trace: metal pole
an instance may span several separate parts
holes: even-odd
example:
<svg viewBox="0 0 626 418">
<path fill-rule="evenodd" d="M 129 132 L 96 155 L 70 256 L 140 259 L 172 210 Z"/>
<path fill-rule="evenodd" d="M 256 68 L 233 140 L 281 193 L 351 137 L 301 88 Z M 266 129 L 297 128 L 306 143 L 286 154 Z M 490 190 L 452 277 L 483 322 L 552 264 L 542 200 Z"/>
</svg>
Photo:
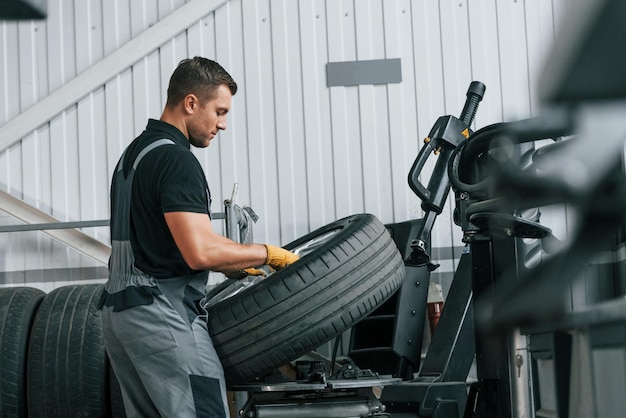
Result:
<svg viewBox="0 0 626 418">
<path fill-rule="evenodd" d="M 527 336 L 522 335 L 517 328 L 509 334 L 509 346 L 511 350 L 509 357 L 512 360 L 510 365 L 511 387 L 512 418 L 527 418 L 532 416 L 531 383 L 531 367 L 530 356 L 528 352 L 528 345 Z"/>
</svg>

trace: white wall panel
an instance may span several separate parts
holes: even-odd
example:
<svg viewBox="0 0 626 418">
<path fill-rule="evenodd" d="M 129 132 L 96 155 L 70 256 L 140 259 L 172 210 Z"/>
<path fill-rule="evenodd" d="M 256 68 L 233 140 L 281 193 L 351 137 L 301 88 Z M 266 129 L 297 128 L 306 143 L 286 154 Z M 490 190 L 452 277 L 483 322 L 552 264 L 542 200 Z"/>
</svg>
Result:
<svg viewBox="0 0 626 418">
<path fill-rule="evenodd" d="M 305 40 L 300 38 L 300 30 L 313 34 L 320 30 L 315 27 L 318 19 L 301 18 L 303 13 L 309 16 L 316 16 L 315 10 L 320 2 L 312 2 L 302 7 L 296 2 L 285 0 L 271 3 L 270 18 L 272 22 L 271 43 L 273 62 L 273 92 L 275 115 L 270 122 L 275 125 L 276 135 L 276 160 L 282 162 L 277 166 L 278 183 L 278 192 L 276 198 L 277 207 L 275 213 L 269 212 L 264 216 L 282 220 L 278 240 L 288 242 L 310 228 L 310 213 L 318 208 L 311 208 L 310 202 L 315 201 L 305 194 L 310 183 L 307 178 L 309 163 L 301 164 L 307 156 L 306 141 L 307 134 L 319 136 L 327 135 L 318 116 L 310 118 L 302 110 L 301 105 L 306 97 L 313 100 L 313 110 L 318 99 L 315 95 L 307 96 L 303 89 L 303 75 L 318 77 L 319 71 L 303 71 L 302 48 L 304 42 L 309 42 L 310 38 Z M 325 178 L 320 176 L 322 188 L 332 185 L 327 173 Z M 325 199 L 315 200 L 323 208 Z M 309 129 L 305 125 L 305 120 L 312 120 Z M 265 199 L 273 200 L 268 194 Z M 315 189 L 319 192 L 320 186 Z"/>
<path fill-rule="evenodd" d="M 330 117 L 329 126 L 333 133 L 332 144 L 328 151 L 332 153 L 332 160 L 333 182 L 335 190 L 334 200 L 336 208 L 336 218 L 342 218 L 353 213 L 363 212 L 364 202 L 363 169 L 361 156 L 362 152 L 362 143 L 349 140 L 360 135 L 360 129 L 358 125 L 359 115 L 358 108 L 355 104 L 358 99 L 358 87 L 349 87 L 347 88 L 330 88 L 328 113 Z M 353 47 L 356 43 L 355 22 L 350 16 L 353 2 L 343 0 L 335 2 L 326 2 L 326 13 L 316 10 L 315 16 L 320 15 L 321 23 L 325 23 L 325 34 L 322 30 L 319 37 L 322 45 L 327 45 L 328 50 L 327 55 L 328 62 L 352 61 L 356 59 L 356 51 Z M 302 94 L 306 97 L 312 86 L 305 86 Z M 304 58 L 308 53 L 308 49 L 303 44 Z"/>
<path fill-rule="evenodd" d="M 388 85 L 362 85 L 356 87 L 358 94 L 361 152 L 363 168 L 362 177 L 363 177 L 364 211 L 377 214 L 382 219 L 392 219 L 392 189 L 390 171 L 390 151 L 388 99 Z M 384 40 L 383 13 L 382 2 L 378 1 L 354 2 L 354 12 L 356 40 L 356 54 L 357 60 L 368 60 L 398 57 L 386 55 Z M 350 142 L 357 138 L 349 138 Z"/>
<path fill-rule="evenodd" d="M 76 68 L 77 52 L 75 49 L 75 17 L 73 11 L 73 2 L 69 1 L 52 1 L 48 3 L 48 17 L 44 22 L 47 28 L 48 71 L 49 75 L 49 92 L 53 92 L 76 75 Z M 84 20 L 87 16 L 78 16 L 78 20 Z M 86 54 L 86 51 L 80 51 L 80 55 Z M 19 47 L 21 51 L 23 47 L 20 42 Z"/>
<path fill-rule="evenodd" d="M 254 230 L 255 240 L 283 244 L 337 218 L 360 212 L 372 212 L 384 222 L 398 222 L 421 216 L 420 202 L 408 188 L 406 177 L 423 140 L 438 117 L 445 114 L 459 115 L 470 80 L 481 80 L 488 87 L 474 124 L 475 129 L 504 120 L 529 116 L 538 111 L 534 87 L 541 64 L 548 55 L 556 24 L 563 10 L 563 0 L 450 0 L 428 1 L 394 0 L 229 0 L 210 14 L 194 16 L 186 29 L 146 55 L 134 57 L 133 64 L 97 88 L 41 126 L 32 126 L 31 133 L 0 153 L 0 187 L 62 220 L 102 219 L 108 216 L 108 189 L 112 171 L 124 147 L 144 129 L 148 118 L 158 118 L 164 105 L 169 75 L 182 58 L 200 55 L 218 60 L 233 76 L 240 86 L 225 130 L 207 150 L 193 150 L 205 169 L 213 194 L 213 211 L 222 212 L 222 201 L 230 197 L 234 182 L 239 184 L 237 203 L 251 206 L 261 217 Z M 0 127 L 89 69 L 98 66 L 102 60 L 188 3 L 183 0 L 48 0 L 48 19 L 29 22 L 0 22 Z M 398 84 L 326 87 L 327 62 L 401 58 L 402 82 Z M 449 200 L 433 231 L 433 248 L 461 247 L 461 230 L 451 222 L 453 204 Z M 453 253 L 438 273 L 451 275 L 458 255 Z M 426 184 L 437 157 L 429 158 L 421 179 Z M 108 243 L 106 227 L 87 232 Z"/>
<path fill-rule="evenodd" d="M 128 136 L 136 132 L 134 125 L 133 106 L 132 97 L 130 93 L 132 89 L 132 68 L 120 74 L 104 86 L 104 106 L 105 120 L 104 133 L 106 137 L 106 153 L 101 157 L 107 160 L 107 173 L 112 174 L 117 161 L 128 141 Z"/>
<path fill-rule="evenodd" d="M 258 236 L 265 236 L 267 240 L 276 242 L 280 239 L 278 228 L 268 229 L 270 216 L 278 218 L 277 198 L 279 194 L 277 185 L 278 173 L 277 151 L 275 142 L 276 134 L 272 71 L 271 26 L 269 1 L 244 2 L 242 6 L 244 68 L 244 78 L 239 80 L 245 102 L 246 112 L 247 137 L 240 144 L 244 146 L 234 151 L 242 158 L 241 162 L 248 165 L 238 168 L 240 176 L 234 180 L 242 183 L 242 190 L 249 190 L 241 196 L 249 195 L 251 204 L 265 220 L 260 228 L 254 228 Z"/>
<path fill-rule="evenodd" d="M 83 51 L 83 53 L 76 54 L 76 67 L 77 73 L 81 73 L 92 65 L 103 58 L 104 45 L 103 44 L 103 34 L 101 26 L 102 18 L 102 8 L 99 0 L 89 0 L 85 1 L 79 1 L 74 3 L 75 16 L 80 16 L 82 19 L 75 19 L 75 27 L 76 51 Z"/>
<path fill-rule="evenodd" d="M 498 35 L 500 49 L 505 59 L 501 59 L 502 91 L 502 99 L 505 110 L 504 118 L 509 119 L 522 118 L 530 116 L 530 91 L 528 53 L 528 46 L 526 41 L 524 4 L 517 2 L 502 2 L 497 4 L 497 20 L 502 23 Z M 510 109 L 509 114 L 505 111 Z"/>
<path fill-rule="evenodd" d="M 2 29 L 0 31 L 2 50 L 2 64 L 0 70 L 2 85 L 2 111 L 0 115 L 3 119 L 2 122 L 14 117 L 20 112 L 20 105 L 19 101 L 20 97 L 19 81 L 20 77 L 19 63 L 18 32 L 18 24 L 2 24 Z"/>
<path fill-rule="evenodd" d="M 300 2 L 298 21 L 298 28 L 294 28 L 293 40 L 300 38 L 300 46 L 292 42 L 290 53 L 299 53 L 301 69 L 295 66 L 292 70 L 292 75 L 300 71 L 302 79 L 301 101 L 290 99 L 292 113 L 301 113 L 303 122 L 301 134 L 291 138 L 294 149 L 301 153 L 292 156 L 290 163 L 305 170 L 287 174 L 294 176 L 294 186 L 292 198 L 306 203 L 308 209 L 294 215 L 300 218 L 296 221 L 300 228 L 292 233 L 284 230 L 281 239 L 288 240 L 295 235 L 300 235 L 304 232 L 313 230 L 338 218 L 335 199 L 335 185 L 344 179 L 334 176 L 334 157 L 331 151 L 335 142 L 351 142 L 350 138 L 358 135 L 357 130 L 352 130 L 337 138 L 333 137 L 329 100 L 329 88 L 318 88 L 326 84 L 326 72 L 325 65 L 328 61 L 328 45 L 338 40 L 330 36 L 324 17 L 324 8 L 327 3 L 317 2 Z M 358 147 L 350 158 L 359 159 Z"/>
<path fill-rule="evenodd" d="M 102 7 L 102 20 L 101 24 L 103 36 L 103 49 L 105 57 L 131 38 L 131 25 L 130 23 L 131 19 L 130 6 L 131 0 L 109 0 L 106 7 Z M 133 3 L 137 3 L 135 0 Z"/>
<path fill-rule="evenodd" d="M 484 126 L 503 120 L 503 112 L 500 62 L 509 52 L 500 50 L 498 33 L 500 26 L 497 16 L 496 0 L 488 0 L 477 2 L 472 2 L 468 10 L 468 18 L 472 29 L 470 35 L 471 61 L 465 65 L 471 67 L 471 79 L 479 80 L 486 84 L 487 88 L 485 100 L 480 104 L 480 109 L 475 118 L 474 129 L 478 129 Z"/>
<path fill-rule="evenodd" d="M 91 220 L 109 218 L 109 195 L 108 191 L 109 183 L 107 178 L 110 173 L 107 158 L 107 137 L 105 117 L 105 96 L 104 87 L 91 94 L 77 105 L 77 157 L 79 178 L 78 189 L 78 219 Z M 108 232 L 101 228 L 95 236 L 106 242 L 108 238 Z"/>
<path fill-rule="evenodd" d="M 415 91 L 415 79 L 411 75 L 415 73 L 414 59 L 403 59 L 401 69 L 403 76 L 402 83 L 387 85 L 389 126 L 388 137 L 390 152 L 390 185 L 405 184 L 412 162 L 412 156 L 415 156 L 418 142 Z M 412 32 L 411 11 L 411 0 L 394 2 L 384 2 L 383 14 L 385 31 L 384 42 L 385 53 L 387 57 L 409 57 L 413 56 L 411 37 Z M 393 219 L 411 218 L 418 201 L 409 188 L 391 187 L 392 197 L 388 203 L 393 213 Z"/>
</svg>

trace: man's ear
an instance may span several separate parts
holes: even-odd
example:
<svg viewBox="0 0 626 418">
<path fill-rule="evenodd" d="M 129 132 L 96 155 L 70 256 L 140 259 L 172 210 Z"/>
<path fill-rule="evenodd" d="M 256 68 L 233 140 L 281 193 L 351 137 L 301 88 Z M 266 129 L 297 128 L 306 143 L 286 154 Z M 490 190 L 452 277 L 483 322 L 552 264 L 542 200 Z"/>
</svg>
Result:
<svg viewBox="0 0 626 418">
<path fill-rule="evenodd" d="M 189 94 L 184 97 L 183 101 L 183 105 L 184 109 L 187 114 L 192 114 L 197 108 L 199 104 L 198 97 L 193 94 Z"/>
</svg>

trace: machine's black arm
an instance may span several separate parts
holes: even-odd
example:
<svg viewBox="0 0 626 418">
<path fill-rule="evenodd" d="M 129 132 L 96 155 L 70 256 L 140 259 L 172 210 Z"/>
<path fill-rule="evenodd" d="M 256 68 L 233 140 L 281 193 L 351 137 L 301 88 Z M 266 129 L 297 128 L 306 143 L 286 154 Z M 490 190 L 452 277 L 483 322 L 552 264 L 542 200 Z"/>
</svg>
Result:
<svg viewBox="0 0 626 418">
<path fill-rule="evenodd" d="M 411 244 L 413 251 L 405 261 L 409 265 L 420 265 L 429 264 L 430 258 L 426 246 L 430 239 L 430 235 L 436 216 L 441 213 L 450 188 L 450 183 L 447 173 L 448 162 L 455 148 L 469 138 L 470 132 L 469 126 L 472 122 L 485 91 L 485 85 L 478 81 L 473 81 L 470 85 L 466 94 L 466 100 L 459 119 L 449 116 L 440 117 L 432 128 L 409 173 L 408 180 L 410 187 L 422 201 L 422 208 L 425 212 L 424 222 L 419 235 Z M 419 180 L 419 176 L 424 165 L 431 153 L 440 154 L 435 166 L 427 188 Z"/>
</svg>

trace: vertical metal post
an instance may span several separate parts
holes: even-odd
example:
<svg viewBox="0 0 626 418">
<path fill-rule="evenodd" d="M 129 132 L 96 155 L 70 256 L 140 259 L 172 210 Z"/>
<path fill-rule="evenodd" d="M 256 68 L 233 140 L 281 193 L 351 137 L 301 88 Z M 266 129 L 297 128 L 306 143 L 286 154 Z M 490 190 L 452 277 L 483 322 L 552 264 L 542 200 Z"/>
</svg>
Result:
<svg viewBox="0 0 626 418">
<path fill-rule="evenodd" d="M 527 336 L 521 334 L 518 329 L 509 334 L 509 346 L 512 350 L 509 356 L 513 360 L 510 365 L 511 385 L 512 418 L 524 418 L 532 416 L 531 381 L 531 361 L 528 349 L 528 340 Z"/>
<path fill-rule="evenodd" d="M 443 382 L 465 382 L 472 364 L 475 352 L 474 339 L 474 322 L 472 304 L 472 267 L 471 254 L 468 250 L 461 257 L 438 324 L 434 333 L 420 372 L 420 377 L 432 376 Z"/>
<path fill-rule="evenodd" d="M 470 414 L 471 418 L 511 418 L 510 357 L 511 350 L 508 335 L 483 335 L 480 329 L 475 328 L 476 338 L 476 362 L 478 381 L 473 386 L 476 390 L 474 399 L 469 400 L 474 406 Z M 490 239 L 474 240 L 471 245 L 472 253 L 472 286 L 474 295 L 478 298 L 484 295 L 495 298 L 497 289 L 495 281 L 499 277 L 504 265 L 511 266 L 515 265 L 514 239 L 494 236 Z"/>
<path fill-rule="evenodd" d="M 238 183 L 235 183 L 232 190 L 231 198 L 224 201 L 225 217 L 225 225 L 226 237 L 236 242 L 241 242 L 240 240 L 238 216 L 234 202 L 238 189 Z"/>
</svg>

